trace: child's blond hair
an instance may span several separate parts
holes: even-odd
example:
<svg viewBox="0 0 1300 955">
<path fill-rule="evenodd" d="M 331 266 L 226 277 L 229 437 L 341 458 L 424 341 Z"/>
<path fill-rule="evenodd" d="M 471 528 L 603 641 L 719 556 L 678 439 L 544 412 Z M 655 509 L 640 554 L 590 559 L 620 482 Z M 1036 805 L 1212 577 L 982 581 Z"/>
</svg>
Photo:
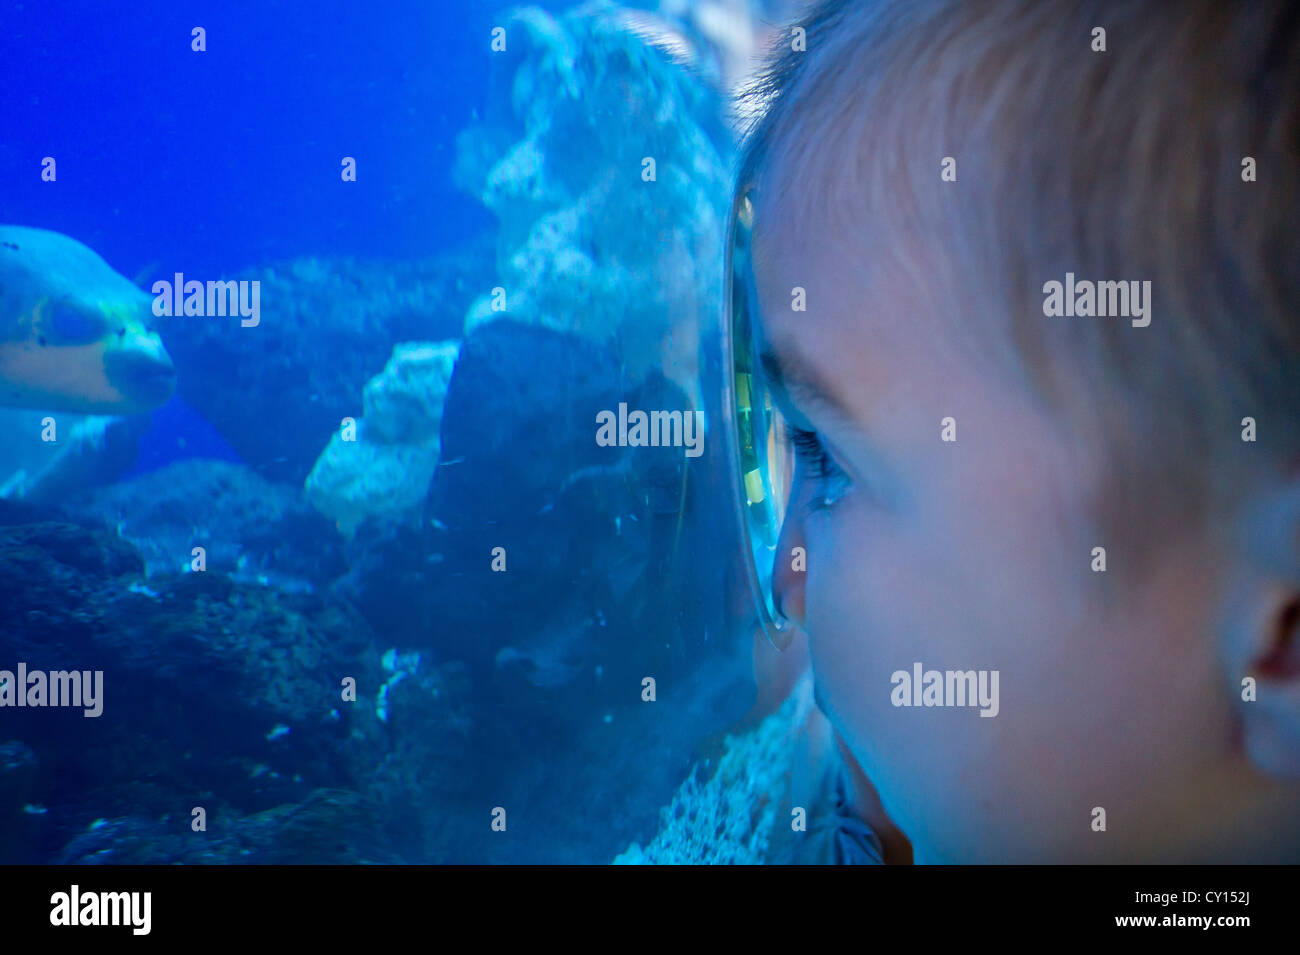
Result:
<svg viewBox="0 0 1300 955">
<path fill-rule="evenodd" d="M 1120 494 L 1107 504 L 1107 519 L 1152 509 L 1151 487 L 1172 479 L 1180 505 L 1284 473 L 1300 460 L 1300 263 L 1294 232 L 1300 225 L 1300 6 L 1294 0 L 1046 3 L 1039 0 L 829 0 L 813 5 L 798 31 L 783 32 L 770 67 L 749 96 L 762 107 L 742 156 L 741 181 L 758 186 L 786 240 L 851 242 L 867 276 L 877 267 L 905 275 L 952 320 L 952 336 L 973 358 L 1015 367 L 1073 431 L 1112 453 Z M 1045 317 L 1043 286 L 1069 272 L 1090 280 L 1150 280 L 1152 322 L 1143 328 L 1121 319 Z M 956 182 L 941 179 L 944 157 L 955 159 Z M 1241 439 L 1246 417 L 1255 419 L 1257 442 Z"/>
</svg>

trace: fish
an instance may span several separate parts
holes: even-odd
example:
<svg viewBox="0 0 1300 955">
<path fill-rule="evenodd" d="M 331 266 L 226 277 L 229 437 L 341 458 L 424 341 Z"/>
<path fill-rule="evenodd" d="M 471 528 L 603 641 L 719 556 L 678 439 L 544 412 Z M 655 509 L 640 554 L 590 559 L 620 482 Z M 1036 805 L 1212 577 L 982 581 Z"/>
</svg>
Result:
<svg viewBox="0 0 1300 955">
<path fill-rule="evenodd" d="M 115 271 L 94 251 L 69 236 L 48 230 L 12 225 L 0 225 L 0 406 L 80 413 L 124 415 L 148 411 L 165 403 L 176 390 L 176 368 L 153 327 L 152 297 Z"/>
</svg>

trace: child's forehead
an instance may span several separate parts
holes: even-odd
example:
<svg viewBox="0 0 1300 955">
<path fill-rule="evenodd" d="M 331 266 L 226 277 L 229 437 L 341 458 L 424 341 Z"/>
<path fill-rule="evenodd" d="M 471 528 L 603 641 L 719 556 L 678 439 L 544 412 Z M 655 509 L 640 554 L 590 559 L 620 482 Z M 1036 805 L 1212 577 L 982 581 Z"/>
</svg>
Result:
<svg viewBox="0 0 1300 955">
<path fill-rule="evenodd" d="M 778 275 L 783 279 L 808 278 L 808 268 L 827 248 L 839 245 L 852 238 L 828 218 L 808 190 L 790 186 L 787 179 L 779 178 L 784 171 L 776 167 L 763 180 L 763 185 L 751 191 L 752 208 L 751 259 L 757 282 Z M 769 163 L 780 163 L 774 157 Z"/>
<path fill-rule="evenodd" d="M 782 303 L 785 311 L 800 307 L 790 300 L 802 296 L 810 311 L 814 302 L 819 313 L 844 298 L 863 295 L 865 280 L 882 264 L 878 254 L 871 250 L 873 228 L 869 224 L 853 221 L 851 217 L 834 215 L 812 190 L 786 186 L 773 178 L 766 181 L 777 188 L 754 189 L 749 264 L 760 299 L 768 309 Z"/>
<path fill-rule="evenodd" d="M 946 250 L 892 227 L 888 221 L 862 222 L 852 214 L 846 197 L 838 215 L 827 203 L 811 201 L 795 175 L 786 187 L 755 189 L 749 262 L 758 334 L 782 362 L 798 369 L 865 426 L 873 426 L 883 401 L 929 409 L 938 396 L 953 396 L 975 367 L 964 359 L 961 342 L 972 335 L 985 343 L 1007 332 L 983 310 L 968 307 L 980 297 L 968 284 L 960 301 L 951 297 L 950 282 L 938 280 Z M 1019 391 L 1020 377 L 998 376 L 997 385 Z M 780 180 L 770 176 L 760 182 L 769 187 Z"/>
<path fill-rule="evenodd" d="M 860 264 L 880 254 L 870 246 L 882 242 L 890 232 L 887 223 L 898 219 L 903 210 L 892 189 L 883 190 L 866 175 L 872 165 L 862 153 L 867 147 L 856 119 L 829 125 L 822 109 L 809 105 L 796 122 L 779 124 L 767 130 L 762 146 L 746 169 L 743 189 L 752 204 L 752 243 L 755 255 L 770 269 L 781 265 L 802 269 L 833 251 L 839 258 Z M 843 276 L 845 282 L 861 278 L 856 270 Z"/>
</svg>

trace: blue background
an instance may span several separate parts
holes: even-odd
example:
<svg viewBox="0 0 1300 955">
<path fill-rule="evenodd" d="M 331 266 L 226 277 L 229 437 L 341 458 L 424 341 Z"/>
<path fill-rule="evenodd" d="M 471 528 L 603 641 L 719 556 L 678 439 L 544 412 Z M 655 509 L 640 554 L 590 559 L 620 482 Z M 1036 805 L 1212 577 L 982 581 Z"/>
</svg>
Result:
<svg viewBox="0 0 1300 955">
<path fill-rule="evenodd" d="M 503 0 L 447 3 L 427 0 L 185 3 L 174 0 L 131 0 L 126 16 L 119 2 L 0 1 L 0 222 L 53 229 L 87 244 L 119 272 L 143 286 L 175 272 L 212 277 L 300 257 L 419 258 L 447 249 L 494 225 L 490 213 L 452 183 L 456 136 L 487 102 L 491 30 L 516 3 Z M 133 474 L 190 456 L 237 457 L 213 429 L 178 398 L 156 412 Z M 342 157 L 357 158 L 357 182 L 344 183 L 340 177 Z M 57 182 L 41 181 L 41 160 L 49 155 L 57 161 Z M 206 28 L 206 52 L 191 51 L 193 27 Z"/>
<path fill-rule="evenodd" d="M 491 28 L 512 4 L 497 2 L 236 2 L 184 4 L 166 0 L 131 0 L 128 17 L 117 3 L 0 0 L 0 69 L 4 82 L 0 145 L 0 222 L 52 228 L 85 242 L 126 276 L 227 273 L 295 256 L 348 254 L 363 257 L 418 257 L 438 251 L 492 224 L 487 211 L 451 183 L 456 134 L 485 100 Z M 339 163 L 345 155 L 358 159 L 358 182 L 342 184 Z M 40 161 L 47 154 L 57 159 L 57 184 L 40 181 Z M 191 28 L 207 30 L 207 53 L 191 52 Z"/>
</svg>

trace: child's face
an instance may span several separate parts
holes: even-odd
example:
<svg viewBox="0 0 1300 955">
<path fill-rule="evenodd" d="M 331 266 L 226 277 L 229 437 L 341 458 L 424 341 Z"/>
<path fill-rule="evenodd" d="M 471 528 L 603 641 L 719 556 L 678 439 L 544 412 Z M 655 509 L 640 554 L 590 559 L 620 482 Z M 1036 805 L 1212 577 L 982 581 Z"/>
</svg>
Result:
<svg viewBox="0 0 1300 955">
<path fill-rule="evenodd" d="M 951 346 L 959 323 L 981 327 L 979 314 L 940 315 L 901 277 L 877 276 L 858 250 L 823 235 L 794 243 L 759 200 L 753 252 L 762 334 L 790 377 L 801 367 L 843 412 L 792 386 L 787 407 L 799 427 L 816 431 L 845 477 L 814 475 L 801 458 L 776 566 L 785 612 L 808 633 L 819 703 L 873 782 L 890 817 L 912 841 L 918 862 L 1163 858 L 1206 849 L 1194 841 L 1224 825 L 1241 828 L 1221 817 L 1233 804 L 1218 797 L 1244 769 L 1233 740 L 1229 692 L 1212 648 L 1216 555 L 1202 530 L 1154 549 L 1143 587 L 1120 586 L 1138 572 L 1127 558 L 1126 540 L 1106 539 L 1090 516 L 1105 479 L 1099 456 L 1071 443 L 1067 430 L 1036 405 L 1020 381 L 977 369 Z M 893 673 L 924 670 L 998 671 L 997 715 L 981 718 L 979 707 L 895 707 Z M 807 547 L 807 574 L 785 570 L 794 545 Z M 791 311 L 791 289 L 806 288 L 807 312 Z M 1106 573 L 1093 572 L 1093 547 L 1106 547 Z M 1094 806 L 1106 810 L 1106 832 L 1093 831 Z M 944 418 L 955 419 L 955 441 L 941 441 Z M 1003 334 L 997 322 L 983 321 L 989 335 Z"/>
</svg>

